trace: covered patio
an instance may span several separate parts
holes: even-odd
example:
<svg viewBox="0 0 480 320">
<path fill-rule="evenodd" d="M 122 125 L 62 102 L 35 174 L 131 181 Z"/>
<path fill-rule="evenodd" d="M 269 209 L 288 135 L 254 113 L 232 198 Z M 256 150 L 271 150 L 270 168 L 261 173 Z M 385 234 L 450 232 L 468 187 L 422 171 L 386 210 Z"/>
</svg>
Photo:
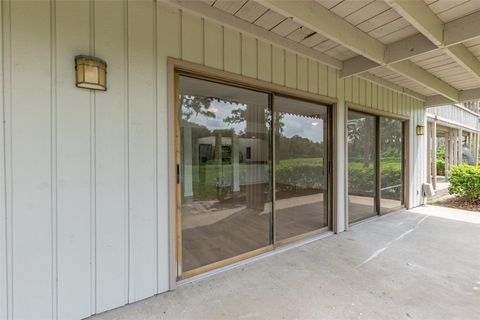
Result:
<svg viewBox="0 0 480 320">
<path fill-rule="evenodd" d="M 424 184 L 432 180 L 434 157 L 428 144 L 435 145 L 432 123 L 438 124 L 438 134 L 451 117 L 427 111 L 432 107 L 467 104 L 480 100 L 480 0 L 93 0 L 2 0 L 0 6 L 0 295 L 0 319 L 82 319 L 130 304 L 134 305 L 101 315 L 96 319 L 183 318 L 435 318 L 480 318 L 478 305 L 480 281 L 479 215 L 419 207 L 425 204 Z M 477 155 L 480 141 L 477 104 L 467 113 L 473 124 L 449 128 L 449 165 L 460 161 L 462 138 Z M 190 283 L 213 274 L 209 280 Z"/>
<path fill-rule="evenodd" d="M 92 320 L 131 319 L 313 319 L 472 319 L 480 317 L 478 302 L 480 298 L 480 261 L 478 257 L 480 250 L 480 214 L 454 209 L 427 206 L 413 209 L 406 212 L 397 212 L 358 224 L 347 232 L 312 242 L 294 250 L 289 250 L 196 282 L 182 285 L 176 291 L 151 298 L 91 318 Z"/>
</svg>

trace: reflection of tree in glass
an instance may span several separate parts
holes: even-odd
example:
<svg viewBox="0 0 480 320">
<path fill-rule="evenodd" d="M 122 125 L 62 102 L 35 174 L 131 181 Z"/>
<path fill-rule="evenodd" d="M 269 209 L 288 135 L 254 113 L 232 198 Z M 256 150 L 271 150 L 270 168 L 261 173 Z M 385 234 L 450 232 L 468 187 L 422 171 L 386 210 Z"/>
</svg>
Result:
<svg viewBox="0 0 480 320">
<path fill-rule="evenodd" d="M 249 105 L 243 105 L 242 104 L 243 108 L 233 109 L 231 113 L 232 115 L 228 117 L 225 117 L 223 121 L 226 123 L 231 124 L 238 124 L 244 122 L 246 119 L 246 113 L 248 106 Z M 265 124 L 267 128 L 270 128 L 271 121 L 273 120 L 271 118 L 272 112 L 267 108 L 264 109 L 265 115 Z M 284 116 L 280 114 L 278 114 L 276 118 L 277 123 L 275 127 L 282 133 L 284 124 L 281 120 Z"/>
<path fill-rule="evenodd" d="M 233 109 L 231 112 L 231 116 L 226 117 L 222 120 L 226 123 L 231 124 L 238 124 L 243 122 L 244 120 L 245 122 L 246 114 L 246 109 L 244 108 L 239 108 L 237 109 Z"/>
<path fill-rule="evenodd" d="M 292 159 L 324 158 L 324 147 L 323 143 L 319 142 L 315 142 L 305 137 L 302 137 L 298 135 L 295 135 L 291 137 L 286 137 L 282 135 L 280 135 L 278 150 L 280 153 L 281 160 Z"/>
<path fill-rule="evenodd" d="M 349 154 L 349 158 L 354 159 L 362 159 L 363 164 L 363 168 L 368 168 L 371 162 L 373 165 L 374 147 L 375 147 L 374 142 L 372 138 L 374 134 L 372 130 L 374 123 L 373 118 L 360 118 L 349 120 L 347 128 L 348 132 Z"/>
<path fill-rule="evenodd" d="M 182 109 L 182 118 L 188 121 L 194 114 L 197 116 L 200 114 L 207 117 L 215 118 L 215 112 L 209 109 L 212 101 L 219 100 L 211 97 L 202 97 L 187 95 L 179 95 L 179 102 Z"/>
<path fill-rule="evenodd" d="M 400 157 L 401 150 L 402 146 L 402 125 L 400 121 L 392 119 L 385 118 L 381 118 L 380 133 L 380 139 L 382 153 L 382 157 L 396 158 Z"/>
<path fill-rule="evenodd" d="M 240 107 L 231 110 L 230 115 L 224 118 L 223 122 L 229 124 L 239 124 L 246 121 L 248 105 L 232 101 L 228 101 L 212 97 L 202 97 L 186 95 L 180 95 L 180 101 L 182 108 L 182 119 L 195 129 L 192 132 L 194 138 L 216 134 L 220 134 L 225 137 L 231 137 L 233 133 L 229 130 L 217 130 L 211 131 L 205 126 L 189 122 L 190 118 L 194 115 L 203 115 L 210 118 L 216 118 L 215 110 L 211 110 L 211 103 L 215 101 L 222 103 L 234 104 Z M 310 157 L 323 157 L 323 143 L 315 142 L 303 137 L 296 135 L 292 137 L 286 137 L 282 134 L 285 126 L 283 120 L 286 113 L 277 112 L 274 118 L 276 122 L 275 126 L 277 130 L 276 139 L 282 142 L 278 145 L 282 147 L 276 152 L 281 154 L 281 159 L 309 158 Z M 272 121 L 272 112 L 266 108 L 265 111 L 265 125 L 269 128 Z M 244 133 L 240 133 L 240 138 Z"/>
</svg>

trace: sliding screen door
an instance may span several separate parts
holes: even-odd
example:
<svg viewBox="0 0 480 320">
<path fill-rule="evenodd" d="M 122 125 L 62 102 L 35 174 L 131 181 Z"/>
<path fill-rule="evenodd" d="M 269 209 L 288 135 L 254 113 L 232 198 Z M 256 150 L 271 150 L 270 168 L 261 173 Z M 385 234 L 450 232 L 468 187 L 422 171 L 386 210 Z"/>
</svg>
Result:
<svg viewBox="0 0 480 320">
<path fill-rule="evenodd" d="M 269 94 L 180 75 L 179 80 L 179 107 L 178 114 L 180 134 L 180 173 L 181 195 L 180 203 L 181 237 L 179 242 L 181 273 L 214 263 L 265 247 L 272 243 L 271 224 L 272 211 L 271 206 L 271 116 L 269 104 Z"/>
<path fill-rule="evenodd" d="M 403 202 L 403 129 L 403 123 L 398 120 L 381 117 L 379 126 L 380 144 L 380 175 L 381 179 L 380 202 L 380 212 L 383 213 L 397 209 L 402 206 Z"/>
<path fill-rule="evenodd" d="M 327 196 L 327 156 L 328 108 L 323 105 L 310 103 L 298 100 L 276 96 L 274 100 L 275 155 L 275 183 L 276 197 L 274 206 L 275 212 L 275 240 L 279 241 L 308 233 L 326 227 L 328 223 Z"/>
<path fill-rule="evenodd" d="M 375 202 L 376 200 L 376 117 L 371 115 L 352 111 L 348 111 L 348 180 L 349 224 L 372 216 L 377 215 Z"/>
</svg>

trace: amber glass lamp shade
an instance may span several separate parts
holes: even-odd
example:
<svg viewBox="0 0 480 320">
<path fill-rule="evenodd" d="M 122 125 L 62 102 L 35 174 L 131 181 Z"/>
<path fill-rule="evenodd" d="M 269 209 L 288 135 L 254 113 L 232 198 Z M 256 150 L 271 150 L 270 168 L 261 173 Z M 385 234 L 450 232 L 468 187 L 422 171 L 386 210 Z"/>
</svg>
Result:
<svg viewBox="0 0 480 320">
<path fill-rule="evenodd" d="M 416 130 L 416 134 L 419 135 L 424 135 L 424 126 L 418 125 L 417 124 Z"/>
<path fill-rule="evenodd" d="M 96 57 L 80 55 L 75 57 L 76 81 L 76 86 L 80 88 L 84 88 L 88 89 L 106 91 L 106 62 L 103 60 Z"/>
</svg>

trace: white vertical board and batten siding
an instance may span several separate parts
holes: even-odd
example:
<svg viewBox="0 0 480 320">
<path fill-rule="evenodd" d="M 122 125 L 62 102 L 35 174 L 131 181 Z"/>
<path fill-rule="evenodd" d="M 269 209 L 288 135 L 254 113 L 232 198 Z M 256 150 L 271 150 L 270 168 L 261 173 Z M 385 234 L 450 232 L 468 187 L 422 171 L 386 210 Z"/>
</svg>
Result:
<svg viewBox="0 0 480 320">
<path fill-rule="evenodd" d="M 67 318 L 78 319 L 169 290 L 168 194 L 169 156 L 167 85 L 167 57 L 172 57 L 241 75 L 332 98 L 338 98 L 336 132 L 339 137 L 344 133 L 345 100 L 374 109 L 390 110 L 384 103 L 384 96 L 391 96 L 391 111 L 411 118 L 412 122 L 424 118 L 421 102 L 358 78 L 338 79 L 338 71 L 309 58 L 160 2 L 150 1 L 2 1 L 2 9 L 2 108 L 1 171 L 0 249 L 7 248 L 0 253 L 0 317 L 10 319 Z M 108 91 L 94 93 L 74 87 L 74 55 L 94 54 L 106 60 L 108 65 Z M 339 212 L 344 212 L 344 153 L 340 147 L 337 153 Z M 422 143 L 415 138 L 413 124 L 410 132 L 412 153 L 421 158 Z M 423 173 L 418 174 L 410 168 L 415 189 L 423 180 Z M 420 198 L 412 196 L 410 206 L 420 204 Z M 424 164 L 419 160 L 417 171 Z"/>
<path fill-rule="evenodd" d="M 9 7 L 9 12 L 4 12 L 4 16 L 9 15 L 9 42 L 4 51 L 10 51 L 9 61 L 3 60 L 11 71 L 3 74 L 9 91 L 5 105 L 6 123 L 7 179 L 7 220 L 9 255 L 11 267 L 9 271 L 10 295 L 9 300 L 10 304 L 9 313 L 19 319 L 28 317 L 51 318 L 53 314 L 53 304 L 52 243 L 53 239 L 52 220 L 52 205 L 51 128 L 52 124 L 51 113 L 51 92 L 50 3 L 45 1 L 32 2 L 22 1 L 14 1 L 3 7 Z M 31 77 L 33 73 L 39 77 Z"/>
<path fill-rule="evenodd" d="M 92 173 L 91 158 L 93 154 L 91 139 L 93 125 L 91 121 L 93 102 L 90 91 L 77 89 L 70 84 L 74 76 L 74 70 L 72 66 L 72 52 L 91 51 L 90 34 L 90 3 L 86 1 L 80 2 L 71 2 L 59 1 L 55 6 L 54 14 L 51 18 L 55 27 L 51 36 L 55 45 L 52 50 L 56 72 L 56 81 L 52 82 L 54 89 L 52 97 L 56 102 L 54 111 L 51 116 L 57 130 L 52 135 L 51 147 L 55 150 L 56 176 L 52 180 L 55 187 L 54 191 L 56 198 L 56 212 L 52 211 L 57 223 L 56 234 L 56 262 L 51 267 L 57 269 L 58 318 L 71 318 L 81 315 L 87 315 L 91 307 L 91 283 L 94 264 L 91 264 L 91 243 L 94 239 L 92 230 L 94 203 L 91 192 L 91 188 L 94 177 Z M 85 28 L 76 28 L 82 24 Z"/>
<path fill-rule="evenodd" d="M 156 33 L 154 20 L 155 16 L 154 2 L 148 1 L 137 1 L 128 3 L 128 117 L 129 139 L 128 144 L 129 152 L 128 156 L 129 172 L 129 262 L 129 301 L 138 301 L 156 293 L 157 283 L 157 212 L 156 203 L 157 199 L 156 160 L 156 76 L 155 37 Z"/>
<path fill-rule="evenodd" d="M 106 94 L 99 94 L 95 96 L 95 127 L 96 197 L 96 220 L 95 233 L 96 246 L 95 261 L 96 265 L 95 282 L 96 312 L 100 312 L 128 302 L 128 228 L 128 148 L 127 144 L 128 134 L 127 123 L 128 115 L 127 54 L 127 43 L 124 31 L 127 27 L 127 20 L 124 14 L 124 4 L 120 1 L 101 1 L 95 3 L 95 28 L 96 32 L 94 42 L 95 54 L 107 61 L 108 65 L 108 90 Z"/>
<path fill-rule="evenodd" d="M 158 262 L 158 292 L 165 292 L 170 288 L 169 259 L 170 244 L 168 211 L 169 213 L 169 172 L 170 172 L 168 155 L 170 151 L 169 126 L 167 92 L 168 83 L 167 66 L 167 57 L 180 58 L 181 44 L 180 11 L 175 8 L 161 4 L 157 2 L 157 114 L 157 183 L 158 187 L 157 194 L 158 215 L 157 248 L 158 252 L 157 256 Z"/>
<path fill-rule="evenodd" d="M 7 216 L 6 185 L 5 144 L 5 101 L 3 76 L 4 72 L 3 57 L 3 46 L 0 52 L 0 283 L 4 283 L 0 287 L 0 319 L 7 319 L 8 311 L 8 287 L 9 289 L 7 274 Z M 3 21 L 2 17 L 3 13 L 3 5 L 0 3 L 0 43 L 3 43 L 4 36 L 3 35 Z"/>
</svg>

